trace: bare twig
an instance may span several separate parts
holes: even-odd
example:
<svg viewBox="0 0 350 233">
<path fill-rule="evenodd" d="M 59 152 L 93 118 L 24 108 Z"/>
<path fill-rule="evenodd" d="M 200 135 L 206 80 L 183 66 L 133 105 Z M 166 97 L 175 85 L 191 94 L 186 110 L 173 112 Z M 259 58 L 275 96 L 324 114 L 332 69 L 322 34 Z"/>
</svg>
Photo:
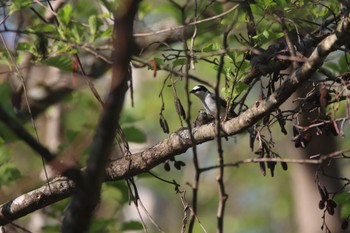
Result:
<svg viewBox="0 0 350 233">
<path fill-rule="evenodd" d="M 165 29 L 152 32 L 142 33 L 135 33 L 134 36 L 136 37 L 140 37 L 151 36 L 167 32 L 177 30 L 183 29 L 189 26 L 196 25 L 207 22 L 215 20 L 220 18 L 230 13 L 236 9 L 238 8 L 239 4 L 236 5 L 223 13 L 222 13 L 209 18 L 192 22 L 186 25 L 182 25 Z"/>
</svg>

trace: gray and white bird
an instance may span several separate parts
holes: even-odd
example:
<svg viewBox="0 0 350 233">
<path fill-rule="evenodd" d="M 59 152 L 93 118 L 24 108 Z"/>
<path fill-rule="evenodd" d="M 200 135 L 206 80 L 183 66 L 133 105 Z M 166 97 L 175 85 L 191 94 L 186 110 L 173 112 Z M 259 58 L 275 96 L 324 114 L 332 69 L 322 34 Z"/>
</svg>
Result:
<svg viewBox="0 0 350 233">
<path fill-rule="evenodd" d="M 197 85 L 189 92 L 196 95 L 201 101 L 207 113 L 213 116 L 214 117 L 216 117 L 217 111 L 216 98 L 217 98 L 215 94 L 210 92 L 207 88 L 201 85 Z M 219 112 L 220 110 L 220 118 L 222 119 L 225 117 L 226 111 L 227 102 L 223 99 L 221 97 L 217 97 L 219 98 L 219 103 L 220 107 Z M 232 118 L 237 116 L 237 114 L 232 110 L 231 109 L 228 113 L 228 118 Z"/>
</svg>

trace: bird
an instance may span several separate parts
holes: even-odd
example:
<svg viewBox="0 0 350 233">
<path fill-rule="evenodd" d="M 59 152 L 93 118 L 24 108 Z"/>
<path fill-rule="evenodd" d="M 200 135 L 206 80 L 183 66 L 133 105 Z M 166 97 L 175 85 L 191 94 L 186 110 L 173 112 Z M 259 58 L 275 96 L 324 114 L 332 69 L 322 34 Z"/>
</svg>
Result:
<svg viewBox="0 0 350 233">
<path fill-rule="evenodd" d="M 215 94 L 210 92 L 207 88 L 201 85 L 197 85 L 189 92 L 197 96 L 201 101 L 203 106 L 208 114 L 212 115 L 215 119 L 217 112 L 216 96 Z M 223 99 L 221 97 L 217 97 L 219 98 L 219 103 L 220 107 L 219 112 L 220 110 L 220 119 L 224 119 L 226 112 L 227 102 Z M 230 109 L 227 116 L 229 118 L 233 118 L 237 116 L 237 115 L 234 111 Z"/>
</svg>

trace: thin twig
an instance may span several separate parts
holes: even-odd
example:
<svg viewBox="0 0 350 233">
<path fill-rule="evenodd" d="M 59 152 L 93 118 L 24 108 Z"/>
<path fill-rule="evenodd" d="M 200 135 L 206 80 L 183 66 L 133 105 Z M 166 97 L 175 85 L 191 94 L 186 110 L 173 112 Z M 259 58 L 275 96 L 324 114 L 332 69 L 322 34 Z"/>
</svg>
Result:
<svg viewBox="0 0 350 233">
<path fill-rule="evenodd" d="M 215 20 L 224 16 L 230 13 L 236 9 L 238 8 L 239 4 L 236 5 L 223 13 L 222 13 L 212 17 L 201 20 L 200 20 L 193 22 L 190 23 L 186 25 L 182 25 L 165 29 L 152 32 L 142 33 L 134 33 L 135 38 L 136 37 L 140 37 L 151 36 L 167 32 L 172 31 L 183 29 L 189 26 L 196 25 L 207 22 Z"/>
</svg>

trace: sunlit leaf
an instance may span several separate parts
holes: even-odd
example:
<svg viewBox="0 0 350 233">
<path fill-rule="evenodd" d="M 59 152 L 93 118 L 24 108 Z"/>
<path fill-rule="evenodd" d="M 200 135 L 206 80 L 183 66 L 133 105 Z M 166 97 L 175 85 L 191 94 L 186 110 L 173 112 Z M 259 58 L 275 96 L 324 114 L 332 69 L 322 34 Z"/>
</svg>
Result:
<svg viewBox="0 0 350 233">
<path fill-rule="evenodd" d="M 61 70 L 71 72 L 72 70 L 72 60 L 67 56 L 58 56 L 56 57 L 51 57 L 47 59 L 42 61 L 42 63 L 47 65 L 55 67 L 61 69 Z"/>
<path fill-rule="evenodd" d="M 347 218 L 350 214 L 350 194 L 347 192 L 341 192 L 343 193 L 338 193 L 336 196 L 335 194 L 334 201 L 340 206 L 341 210 L 340 208 L 341 217 L 343 218 Z"/>
<path fill-rule="evenodd" d="M 66 4 L 66 5 L 58 10 L 57 15 L 58 18 L 60 23 L 66 26 L 67 25 L 68 25 L 71 19 L 72 11 L 73 10 L 71 4 Z"/>
<path fill-rule="evenodd" d="M 91 15 L 93 16 L 90 16 L 88 21 L 89 21 L 90 37 L 90 43 L 92 43 L 95 39 L 96 34 L 97 30 L 97 19 L 96 15 Z"/>
<path fill-rule="evenodd" d="M 31 51 L 29 50 L 33 47 L 33 43 L 23 42 L 19 42 L 17 45 L 16 49 L 19 51 Z"/>
<path fill-rule="evenodd" d="M 10 5 L 9 6 L 9 14 L 11 14 L 15 12 L 16 11 L 29 6 L 31 5 L 33 1 L 31 0 L 12 0 Z"/>
</svg>

